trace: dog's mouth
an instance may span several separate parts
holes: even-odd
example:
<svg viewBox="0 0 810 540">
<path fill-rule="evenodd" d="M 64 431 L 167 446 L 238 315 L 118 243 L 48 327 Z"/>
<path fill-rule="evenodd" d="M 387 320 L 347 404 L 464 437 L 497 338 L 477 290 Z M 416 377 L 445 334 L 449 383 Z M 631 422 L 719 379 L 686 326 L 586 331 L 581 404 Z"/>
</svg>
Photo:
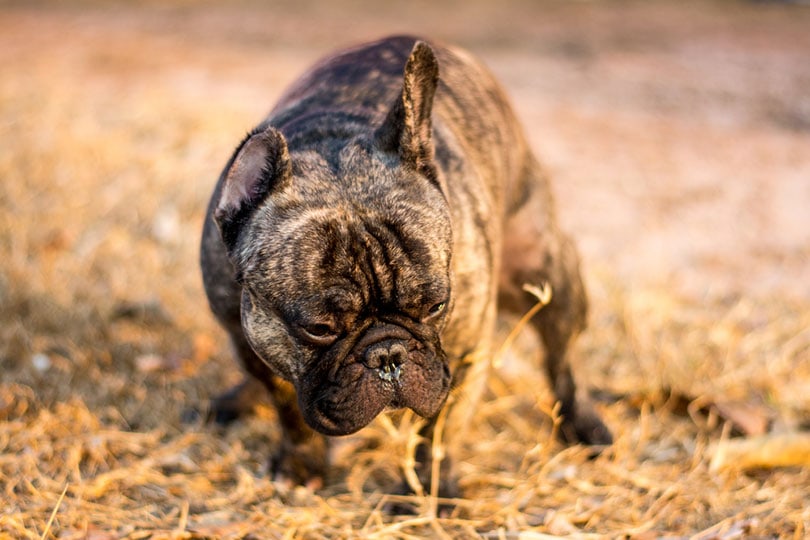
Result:
<svg viewBox="0 0 810 540">
<path fill-rule="evenodd" d="M 366 426 L 386 408 L 409 408 L 422 417 L 429 418 L 437 414 L 446 400 L 450 385 L 450 374 L 444 353 L 439 347 L 421 342 L 403 328 L 388 326 L 368 331 L 339 365 L 329 372 L 323 371 L 303 383 L 299 389 L 300 406 L 306 421 L 312 428 L 327 435 L 345 435 L 353 433 Z"/>
</svg>

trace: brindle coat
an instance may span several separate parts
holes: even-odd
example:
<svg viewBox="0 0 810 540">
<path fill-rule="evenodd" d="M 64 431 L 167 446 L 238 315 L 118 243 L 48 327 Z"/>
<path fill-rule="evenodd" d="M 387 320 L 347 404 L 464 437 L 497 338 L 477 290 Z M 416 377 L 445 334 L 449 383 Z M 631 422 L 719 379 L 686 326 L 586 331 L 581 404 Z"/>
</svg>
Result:
<svg viewBox="0 0 810 540">
<path fill-rule="evenodd" d="M 239 359 L 251 378 L 215 403 L 215 414 L 225 420 L 239 413 L 259 382 L 271 393 L 285 434 L 272 460 L 273 473 L 303 483 L 323 476 L 327 463 L 325 435 L 341 435 L 361 429 L 386 407 L 407 407 L 430 419 L 441 409 L 451 386 L 460 383 L 467 366 L 465 360 L 490 351 L 497 308 L 523 315 L 537 300 L 521 288 L 525 284 L 551 284 L 553 299 L 532 320 L 546 347 L 546 370 L 560 406 L 564 439 L 599 444 L 610 442 L 610 433 L 587 405 L 578 399 L 568 360 L 568 347 L 585 325 L 586 299 L 574 246 L 556 225 L 550 188 L 500 87 L 484 66 L 464 51 L 406 37 L 393 37 L 342 52 L 318 63 L 286 92 L 267 118 L 239 146 L 220 177 L 209 206 L 202 239 L 201 265 L 211 309 L 231 336 Z M 422 446 L 418 455 L 426 469 L 429 457 Z M 423 432 L 430 438 L 431 424 Z"/>
</svg>

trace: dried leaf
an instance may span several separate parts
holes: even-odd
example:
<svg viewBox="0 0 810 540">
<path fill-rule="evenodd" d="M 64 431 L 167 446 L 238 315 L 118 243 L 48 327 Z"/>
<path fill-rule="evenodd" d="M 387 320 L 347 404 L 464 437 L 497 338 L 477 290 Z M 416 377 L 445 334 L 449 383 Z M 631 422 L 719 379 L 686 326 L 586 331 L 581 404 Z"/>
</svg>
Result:
<svg viewBox="0 0 810 540">
<path fill-rule="evenodd" d="M 759 404 L 748 402 L 719 401 L 713 404 L 713 405 L 720 417 L 730 422 L 732 426 L 745 435 L 762 435 L 766 433 L 774 415 L 772 411 L 764 406 Z"/>
<path fill-rule="evenodd" d="M 730 468 L 745 470 L 755 468 L 769 468 L 795 466 L 801 466 L 810 467 L 810 433 L 786 433 L 784 434 L 772 434 L 749 439 L 723 441 L 716 446 L 711 464 L 711 470 Z"/>
</svg>

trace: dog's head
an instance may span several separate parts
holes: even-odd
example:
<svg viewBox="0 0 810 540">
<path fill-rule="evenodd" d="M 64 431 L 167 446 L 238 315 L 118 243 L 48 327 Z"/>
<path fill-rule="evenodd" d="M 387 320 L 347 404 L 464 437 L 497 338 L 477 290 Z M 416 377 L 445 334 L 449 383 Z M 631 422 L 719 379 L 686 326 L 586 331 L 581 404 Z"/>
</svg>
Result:
<svg viewBox="0 0 810 540">
<path fill-rule="evenodd" d="M 449 212 L 433 162 L 430 116 L 439 68 L 431 47 L 421 42 L 415 46 L 404 69 L 402 92 L 380 127 L 344 143 L 329 159 L 315 151 L 295 149 L 276 128 L 266 126 L 250 135 L 237 150 L 220 189 L 215 218 L 242 287 L 242 327 L 254 350 L 272 369 L 295 384 L 303 417 L 315 430 L 332 435 L 348 434 L 365 426 L 386 407 L 406 407 L 427 418 L 436 414 L 444 403 L 450 386 L 450 375 L 440 336 L 453 305 L 451 271 L 452 232 Z"/>
</svg>

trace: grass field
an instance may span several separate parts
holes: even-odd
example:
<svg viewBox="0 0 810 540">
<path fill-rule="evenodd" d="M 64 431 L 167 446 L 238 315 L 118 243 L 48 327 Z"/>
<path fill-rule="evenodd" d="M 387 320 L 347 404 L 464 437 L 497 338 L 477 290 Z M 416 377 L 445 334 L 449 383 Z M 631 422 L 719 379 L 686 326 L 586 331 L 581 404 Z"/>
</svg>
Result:
<svg viewBox="0 0 810 540">
<path fill-rule="evenodd" d="M 810 6 L 777 2 L 533 2 L 528 0 L 380 3 L 367 0 L 206 3 L 176 2 L 19 2 L 0 5 L 0 538 L 132 539 L 279 538 L 803 538 L 810 535 L 810 34 Z M 269 408 L 226 429 L 180 423 L 183 410 L 200 405 L 241 378 L 224 335 L 208 312 L 196 261 L 203 211 L 214 181 L 237 142 L 268 110 L 283 88 L 319 55 L 342 45 L 406 30 L 455 42 L 479 54 L 501 78 L 554 182 L 562 222 L 580 244 L 592 307 L 590 326 L 578 345 L 576 369 L 615 435 L 615 444 L 594 459 L 587 448 L 556 443 L 552 396 L 529 353 L 537 344 L 523 335 L 483 383 L 483 395 L 460 395 L 471 418 L 449 418 L 442 443 L 459 468 L 462 494 L 452 515 L 439 517 L 431 494 L 412 497 L 418 514 L 392 517 L 383 510 L 403 470 L 410 468 L 416 418 L 382 419 L 336 446 L 332 475 L 318 492 L 274 483 L 266 473 L 267 455 L 279 436 Z M 503 321 L 504 337 L 516 321 Z"/>
</svg>

